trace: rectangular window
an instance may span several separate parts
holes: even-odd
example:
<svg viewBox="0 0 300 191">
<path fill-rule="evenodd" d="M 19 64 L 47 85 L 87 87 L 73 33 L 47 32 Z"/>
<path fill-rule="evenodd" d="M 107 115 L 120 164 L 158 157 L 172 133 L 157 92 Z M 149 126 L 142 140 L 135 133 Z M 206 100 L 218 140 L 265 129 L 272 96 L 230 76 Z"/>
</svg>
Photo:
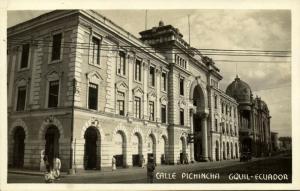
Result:
<svg viewBox="0 0 300 191">
<path fill-rule="evenodd" d="M 155 68 L 150 66 L 150 82 L 151 86 L 153 86 L 154 88 L 155 84 Z"/>
<path fill-rule="evenodd" d="M 117 107 L 119 113 L 117 114 L 122 115 L 124 116 L 125 114 L 125 104 L 124 106 L 125 100 L 125 94 L 122 92 L 118 92 L 118 96 L 117 105 L 118 109 Z"/>
<path fill-rule="evenodd" d="M 229 114 L 230 118 L 232 116 L 231 112 L 232 114 L 232 107 L 230 105 L 229 110 Z"/>
<path fill-rule="evenodd" d="M 214 97 L 214 103 L 215 101 L 214 105 L 215 103 L 215 109 L 219 108 L 217 107 L 218 105 L 218 99 L 217 101 L 218 97 L 216 94 Z"/>
<path fill-rule="evenodd" d="M 180 125 L 184 125 L 184 109 L 180 109 Z"/>
<path fill-rule="evenodd" d="M 215 131 L 218 132 L 218 121 L 219 120 L 215 119 Z"/>
<path fill-rule="evenodd" d="M 154 102 L 153 101 L 149 101 L 149 108 L 150 120 L 153 121 L 154 121 Z"/>
<path fill-rule="evenodd" d="M 140 60 L 136 60 L 135 69 L 135 80 L 140 81 L 141 81 L 141 61 Z"/>
<path fill-rule="evenodd" d="M 20 68 L 23 69 L 21 68 L 26 68 L 28 67 L 29 53 L 29 46 L 30 48 L 29 44 L 24 44 L 22 47 L 22 52 L 21 63 Z"/>
<path fill-rule="evenodd" d="M 135 118 L 141 118 L 141 98 L 137 97 L 135 97 L 134 100 L 134 114 Z"/>
<path fill-rule="evenodd" d="M 161 121 L 162 123 L 166 123 L 166 105 L 162 105 L 161 108 Z"/>
<path fill-rule="evenodd" d="M 91 57 L 92 64 L 96 64 L 99 65 L 100 63 L 100 40 L 98 38 L 94 37 L 92 39 L 92 54 L 91 52 L 92 59 Z"/>
<path fill-rule="evenodd" d="M 58 105 L 59 88 L 59 81 L 57 80 L 55 81 L 53 81 L 49 82 L 49 88 L 48 103 L 48 107 L 50 108 L 57 107 Z"/>
<path fill-rule="evenodd" d="M 180 78 L 180 95 L 184 95 L 184 79 L 182 78 Z"/>
<path fill-rule="evenodd" d="M 25 109 L 26 93 L 26 86 L 23 86 L 18 88 L 17 101 L 17 106 L 16 110 L 19 111 L 23 111 Z"/>
<path fill-rule="evenodd" d="M 88 104 L 88 108 L 90 109 L 97 110 L 98 106 L 98 85 L 93 83 L 89 83 L 89 91 Z"/>
<path fill-rule="evenodd" d="M 117 73 L 122 75 L 126 75 L 126 56 L 124 52 L 120 51 L 119 54 L 119 62 L 117 68 Z"/>
<path fill-rule="evenodd" d="M 52 61 L 57 60 L 59 60 L 61 55 L 61 45 L 62 37 L 62 33 L 58 33 L 60 34 L 53 35 L 52 53 L 51 61 L 52 59 Z"/>
<path fill-rule="evenodd" d="M 163 91 L 167 91 L 167 79 L 166 74 L 164 71 L 162 74 L 162 80 L 163 86 L 162 84 L 163 90 Z"/>
</svg>

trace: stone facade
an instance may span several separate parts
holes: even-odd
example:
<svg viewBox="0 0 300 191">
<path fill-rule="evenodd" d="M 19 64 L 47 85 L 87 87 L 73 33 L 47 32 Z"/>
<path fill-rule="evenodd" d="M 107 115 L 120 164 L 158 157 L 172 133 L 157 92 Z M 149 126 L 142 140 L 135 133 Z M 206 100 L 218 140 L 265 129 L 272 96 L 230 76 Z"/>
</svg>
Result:
<svg viewBox="0 0 300 191">
<path fill-rule="evenodd" d="M 261 156 L 269 156 L 272 147 L 271 142 L 270 120 L 271 118 L 267 104 L 259 97 L 253 98 L 252 92 L 250 87 L 247 83 L 243 81 L 237 76 L 233 82 L 227 87 L 226 92 L 228 95 L 236 99 L 238 103 L 238 117 L 240 126 L 239 130 L 239 134 L 241 149 L 242 152 L 250 152 L 252 156 L 260 157 Z"/>
<path fill-rule="evenodd" d="M 8 120 L 9 166 L 39 169 L 43 155 L 60 155 L 63 171 L 70 168 L 81 169 L 99 169 L 103 170 L 111 168 L 113 156 L 117 159 L 117 167 L 139 166 L 143 156 L 147 164 L 148 157 L 154 157 L 156 163 L 175 164 L 194 161 L 215 161 L 239 158 L 239 122 L 237 113 L 238 103 L 219 88 L 218 84 L 222 77 L 213 61 L 188 45 L 178 30 L 169 25 L 165 26 L 162 22 L 151 30 L 141 32 L 142 39 L 138 39 L 106 18 L 93 11 L 67 10 L 63 11 L 54 11 L 8 29 Z M 57 82 L 58 92 L 56 107 L 49 107 L 51 92 L 49 87 L 51 82 Z M 26 87 L 25 108 L 17 110 L 20 94 L 18 87 Z M 60 37 L 59 58 L 53 61 L 54 37 L 57 33 Z M 29 44 L 28 67 L 20 69 L 20 64 L 24 58 L 23 44 Z M 97 99 L 91 107 L 90 102 L 96 94 Z M 124 100 L 122 108 L 120 110 L 120 101 Z"/>
</svg>

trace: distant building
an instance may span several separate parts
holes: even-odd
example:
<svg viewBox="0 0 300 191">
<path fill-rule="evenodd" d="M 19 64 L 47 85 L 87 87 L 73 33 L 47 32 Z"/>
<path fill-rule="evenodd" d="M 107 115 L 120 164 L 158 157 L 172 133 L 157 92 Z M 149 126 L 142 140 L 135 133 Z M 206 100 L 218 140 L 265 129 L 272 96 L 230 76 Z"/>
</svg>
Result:
<svg viewBox="0 0 300 191">
<path fill-rule="evenodd" d="M 242 152 L 251 152 L 253 156 L 264 156 L 268 155 L 271 150 L 271 140 L 270 121 L 271 117 L 269 114 L 269 110 L 267 105 L 264 101 L 257 97 L 254 100 L 250 86 L 245 82 L 243 81 L 237 76 L 233 82 L 227 87 L 226 92 L 231 97 L 235 98 L 239 105 L 238 104 L 239 129 L 239 135 L 240 147 Z"/>
<path fill-rule="evenodd" d="M 276 132 L 271 132 L 271 139 L 272 151 L 276 152 L 277 151 L 279 150 L 279 144 L 278 133 Z"/>
<path fill-rule="evenodd" d="M 291 137 L 280 137 L 278 138 L 279 142 L 279 150 L 291 150 L 292 148 L 292 141 Z"/>
</svg>

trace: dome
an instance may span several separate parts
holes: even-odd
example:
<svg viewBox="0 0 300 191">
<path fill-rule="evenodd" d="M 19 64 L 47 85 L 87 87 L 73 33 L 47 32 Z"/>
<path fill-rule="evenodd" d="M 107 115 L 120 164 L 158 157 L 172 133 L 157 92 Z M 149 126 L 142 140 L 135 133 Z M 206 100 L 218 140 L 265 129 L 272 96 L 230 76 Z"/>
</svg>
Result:
<svg viewBox="0 0 300 191">
<path fill-rule="evenodd" d="M 250 86 L 245 82 L 243 81 L 237 76 L 233 82 L 228 86 L 226 90 L 226 94 L 236 99 L 237 102 L 239 103 L 243 102 L 244 103 L 249 103 L 251 102 L 251 98 L 252 94 Z"/>
<path fill-rule="evenodd" d="M 160 27 L 164 26 L 164 22 L 162 21 L 163 20 L 159 21 L 159 27 Z"/>
</svg>

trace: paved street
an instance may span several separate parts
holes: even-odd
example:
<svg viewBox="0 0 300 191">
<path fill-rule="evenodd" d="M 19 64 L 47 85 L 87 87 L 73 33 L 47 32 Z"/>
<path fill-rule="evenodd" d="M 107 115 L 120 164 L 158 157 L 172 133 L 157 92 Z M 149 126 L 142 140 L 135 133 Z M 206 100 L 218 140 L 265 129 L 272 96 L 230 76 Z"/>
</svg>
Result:
<svg viewBox="0 0 300 191">
<path fill-rule="evenodd" d="M 156 176 L 155 183 L 200 183 L 206 182 L 211 183 L 216 182 L 220 183 L 247 182 L 265 182 L 262 180 L 255 180 L 254 175 L 257 173 L 278 173 L 287 174 L 289 180 L 281 180 L 280 182 L 291 182 L 291 156 L 274 156 L 276 157 L 254 159 L 250 162 L 239 162 L 238 160 L 217 162 L 197 163 L 186 165 L 164 166 L 158 166 L 156 169 L 156 173 L 160 173 Z M 79 173 L 72 175 L 62 174 L 61 180 L 54 182 L 57 183 L 147 183 L 146 169 L 138 168 L 131 168 L 129 169 L 119 169 L 113 172 L 90 171 Z M 44 179 L 42 174 L 26 174 L 8 173 L 8 183 L 44 183 Z M 208 179 L 204 178 L 196 179 L 191 179 L 183 178 L 181 174 L 189 171 L 191 177 L 192 175 L 204 173 L 208 176 L 212 174 L 212 176 L 218 174 L 216 179 Z M 228 176 L 230 173 L 249 174 L 249 176 L 254 176 L 249 180 L 229 180 Z M 176 179 L 172 179 L 172 174 L 174 178 L 175 173 Z"/>
</svg>

